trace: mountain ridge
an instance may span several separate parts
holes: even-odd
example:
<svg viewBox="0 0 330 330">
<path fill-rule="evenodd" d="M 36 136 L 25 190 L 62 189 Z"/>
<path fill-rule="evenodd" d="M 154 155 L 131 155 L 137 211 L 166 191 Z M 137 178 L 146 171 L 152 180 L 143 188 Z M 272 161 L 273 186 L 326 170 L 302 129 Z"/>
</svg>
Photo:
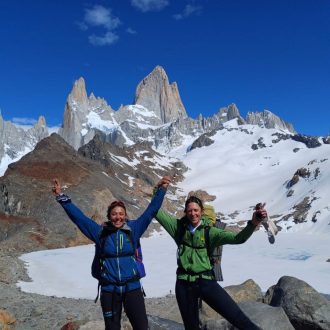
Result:
<svg viewBox="0 0 330 330">
<path fill-rule="evenodd" d="M 37 249 L 66 246 L 85 242 L 72 229 L 62 238 L 52 239 L 51 232 L 59 234 L 63 229 L 64 223 L 56 223 L 54 216 L 47 218 L 50 209 L 49 180 L 55 176 L 70 187 L 70 194 L 85 205 L 93 205 L 94 211 L 86 209 L 89 215 L 100 221 L 104 221 L 104 211 L 109 200 L 116 198 L 124 200 L 132 208 L 128 210 L 133 217 L 146 205 L 152 186 L 162 175 L 169 174 L 176 178 L 164 205 L 171 211 L 181 215 L 185 194 L 200 189 L 217 198 L 211 202 L 228 225 L 237 226 L 250 218 L 253 207 L 261 197 L 265 199 L 274 220 L 284 230 L 307 227 L 314 230 L 327 232 L 326 220 L 329 211 L 324 203 L 326 196 L 325 188 L 330 176 L 326 166 L 328 159 L 329 138 L 308 137 L 293 133 L 294 127 L 268 111 L 248 115 L 246 119 L 242 118 L 235 103 L 223 108 L 208 119 L 201 115 L 196 119 L 188 118 L 185 111 L 169 112 L 172 121 L 165 123 L 161 113 L 166 108 L 159 107 L 156 112 L 138 104 L 123 106 L 114 111 L 103 98 L 96 97 L 92 92 L 88 97 L 84 79 L 80 78 L 74 85 L 66 101 L 63 126 L 58 135 L 44 136 L 48 134 L 45 121 L 42 116 L 30 133 L 36 140 L 25 139 L 29 144 L 24 156 L 15 163 L 11 163 L 0 179 L 2 199 L 0 205 L 3 233 L 0 243 L 7 244 L 12 236 L 14 246 L 19 249 L 16 241 L 21 239 L 18 232 L 23 229 L 23 236 L 28 238 L 33 230 L 34 241 L 25 249 Z M 163 82 L 156 82 L 156 96 L 164 88 L 171 86 L 164 70 L 158 66 L 152 73 L 152 82 L 155 75 Z M 2 120 L 0 124 L 0 136 L 6 137 L 16 131 L 13 125 Z M 148 93 L 141 93 L 139 98 L 146 100 Z M 240 206 L 232 203 L 237 199 L 241 201 Z M 172 100 L 158 105 L 174 104 Z M 17 134 L 13 142 L 22 140 Z M 254 177 L 260 177 L 262 185 L 256 185 L 259 181 Z M 143 86 L 150 86 L 149 77 Z M 82 189 L 83 197 L 79 196 Z"/>
</svg>

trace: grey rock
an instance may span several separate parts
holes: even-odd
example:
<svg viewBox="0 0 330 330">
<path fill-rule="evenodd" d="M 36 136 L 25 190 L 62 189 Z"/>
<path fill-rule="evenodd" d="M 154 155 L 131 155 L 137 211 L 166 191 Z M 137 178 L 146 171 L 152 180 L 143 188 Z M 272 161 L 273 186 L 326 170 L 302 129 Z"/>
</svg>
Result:
<svg viewBox="0 0 330 330">
<path fill-rule="evenodd" d="M 247 302 L 238 303 L 240 307 L 246 315 L 248 315 L 250 319 L 254 322 L 260 327 L 265 330 L 293 330 L 294 328 L 290 322 L 289 318 L 287 316 L 284 311 L 282 307 L 273 307 L 259 302 L 245 301 Z"/>
<path fill-rule="evenodd" d="M 81 77 L 75 82 L 71 92 L 68 96 L 65 107 L 63 123 L 58 133 L 64 140 L 76 149 L 90 141 L 93 137 L 98 129 L 101 129 L 107 132 L 111 131 L 113 125 L 115 127 L 114 110 L 106 102 L 103 98 L 96 98 L 92 93 L 88 98 L 84 79 Z M 99 127 L 100 119 L 108 124 L 105 126 Z M 92 118 L 88 118 L 92 111 Z"/>
<path fill-rule="evenodd" d="M 207 133 L 203 134 L 197 139 L 193 142 L 191 146 L 189 151 L 194 150 L 196 148 L 200 148 L 206 146 L 208 146 L 214 143 L 214 139 L 213 141 L 209 136 L 214 134 L 214 132 L 212 133 Z"/>
<path fill-rule="evenodd" d="M 290 139 L 291 135 L 292 134 L 273 133 L 275 134 L 273 134 L 271 135 L 275 137 L 272 141 L 272 143 L 277 143 L 281 141 L 284 141 Z"/>
<path fill-rule="evenodd" d="M 263 298 L 261 289 L 251 278 L 241 284 L 237 285 L 228 286 L 224 288 L 225 290 L 237 304 L 244 301 L 255 301 L 262 302 Z M 220 315 L 205 303 L 203 301 L 202 305 L 201 316 L 203 323 L 207 324 L 208 321 L 212 321 L 217 320 L 222 318 Z"/>
<path fill-rule="evenodd" d="M 239 285 L 233 285 L 225 287 L 225 289 L 236 302 L 251 301 L 263 302 L 263 297 L 261 289 L 258 284 L 251 279 L 248 280 Z"/>
<path fill-rule="evenodd" d="M 276 307 L 282 307 L 290 320 L 295 329 L 302 329 L 306 330 L 313 329 L 330 329 L 330 302 L 325 297 L 320 294 L 308 284 L 305 282 L 296 278 L 288 276 L 282 276 L 272 290 L 266 294 L 271 295 L 270 301 L 270 305 Z"/>
<path fill-rule="evenodd" d="M 273 128 L 286 131 L 291 133 L 295 133 L 295 131 L 292 125 L 292 124 L 286 122 L 271 112 L 267 110 L 266 110 L 262 112 L 248 112 L 247 116 L 246 117 L 246 122 L 247 124 L 258 125 L 267 128 Z"/>
<path fill-rule="evenodd" d="M 244 313 L 257 325 L 264 330 L 295 330 L 291 323 L 284 311 L 282 307 L 272 307 L 266 304 L 260 302 L 252 301 L 245 301 L 243 302 L 237 303 Z M 224 319 L 208 319 L 204 324 L 204 329 L 211 330 L 232 330 L 237 329 Z"/>
<path fill-rule="evenodd" d="M 322 140 L 324 144 L 330 144 L 330 135 L 326 136 L 328 137 L 323 137 Z"/>
<path fill-rule="evenodd" d="M 263 138 L 261 137 L 258 139 L 258 143 L 256 144 L 252 144 L 251 148 L 254 150 L 260 149 L 262 148 L 266 148 L 266 146 L 263 141 Z"/>
<path fill-rule="evenodd" d="M 186 111 L 179 94 L 177 83 L 170 84 L 166 72 L 161 66 L 157 66 L 152 72 L 139 83 L 136 89 L 134 104 L 141 105 L 155 113 L 160 118 L 162 123 L 174 122 L 177 119 L 187 117 Z"/>
<path fill-rule="evenodd" d="M 297 135 L 292 135 L 291 138 L 292 140 L 303 143 L 305 144 L 307 148 L 314 148 L 318 147 L 322 145 L 320 142 L 318 137 L 314 137 L 302 135 L 300 134 L 295 134 Z"/>
</svg>

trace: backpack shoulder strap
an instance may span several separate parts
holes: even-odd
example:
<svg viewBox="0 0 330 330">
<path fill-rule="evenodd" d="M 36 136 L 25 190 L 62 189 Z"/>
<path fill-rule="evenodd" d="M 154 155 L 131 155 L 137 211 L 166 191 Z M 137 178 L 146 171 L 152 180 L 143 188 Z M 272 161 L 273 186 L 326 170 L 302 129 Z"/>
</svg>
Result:
<svg viewBox="0 0 330 330">
<path fill-rule="evenodd" d="M 99 235 L 100 243 L 100 255 L 101 259 L 104 258 L 104 250 L 106 239 L 106 238 L 109 234 L 108 230 L 105 230 L 103 227 Z"/>
<path fill-rule="evenodd" d="M 211 258 L 212 253 L 210 245 L 210 237 L 209 239 L 210 226 L 206 226 L 204 229 L 205 245 L 205 246 L 207 250 L 208 257 Z"/>
<path fill-rule="evenodd" d="M 176 243 L 178 247 L 182 244 L 185 233 L 185 228 L 184 223 L 185 219 L 184 217 L 182 218 L 177 222 L 179 223 L 178 228 L 178 233 L 176 241 Z"/>
</svg>

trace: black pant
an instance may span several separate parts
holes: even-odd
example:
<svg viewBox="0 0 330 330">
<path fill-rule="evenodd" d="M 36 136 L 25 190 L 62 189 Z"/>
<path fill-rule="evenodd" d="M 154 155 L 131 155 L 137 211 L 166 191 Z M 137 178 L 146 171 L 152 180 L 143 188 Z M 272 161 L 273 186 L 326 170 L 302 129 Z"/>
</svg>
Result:
<svg viewBox="0 0 330 330">
<path fill-rule="evenodd" d="M 101 296 L 100 298 L 106 330 L 121 330 L 121 320 L 122 306 L 124 306 L 125 311 L 128 318 L 134 330 L 148 330 L 148 323 L 143 293 L 141 289 L 137 289 L 123 294 L 108 292 L 101 292 Z"/>
<path fill-rule="evenodd" d="M 208 304 L 212 308 L 238 329 L 251 330 L 262 330 L 258 326 L 251 321 L 243 312 L 236 303 L 222 287 L 214 280 L 199 279 L 195 282 L 190 282 L 182 280 L 177 280 L 175 289 L 177 301 L 184 324 L 186 330 L 200 330 L 198 304 L 198 299 L 200 298 Z"/>
</svg>

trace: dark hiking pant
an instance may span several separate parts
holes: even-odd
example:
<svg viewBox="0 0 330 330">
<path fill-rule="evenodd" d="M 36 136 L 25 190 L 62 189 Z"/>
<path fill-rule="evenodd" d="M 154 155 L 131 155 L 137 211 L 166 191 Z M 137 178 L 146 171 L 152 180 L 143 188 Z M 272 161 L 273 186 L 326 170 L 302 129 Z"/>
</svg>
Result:
<svg viewBox="0 0 330 330">
<path fill-rule="evenodd" d="M 182 280 L 177 280 L 175 289 L 177 301 L 184 324 L 186 330 L 197 330 L 201 329 L 199 318 L 198 300 L 200 298 L 212 308 L 238 329 L 251 330 L 262 330 L 246 316 L 236 303 L 222 287 L 214 280 L 199 279 L 195 282 L 190 282 Z"/>
<path fill-rule="evenodd" d="M 143 293 L 141 289 L 137 289 L 123 294 L 112 292 L 101 292 L 101 296 L 100 298 L 106 330 L 121 330 L 121 322 L 122 306 L 124 306 L 125 311 L 128 318 L 132 326 L 133 330 L 148 330 L 148 323 Z"/>
</svg>

